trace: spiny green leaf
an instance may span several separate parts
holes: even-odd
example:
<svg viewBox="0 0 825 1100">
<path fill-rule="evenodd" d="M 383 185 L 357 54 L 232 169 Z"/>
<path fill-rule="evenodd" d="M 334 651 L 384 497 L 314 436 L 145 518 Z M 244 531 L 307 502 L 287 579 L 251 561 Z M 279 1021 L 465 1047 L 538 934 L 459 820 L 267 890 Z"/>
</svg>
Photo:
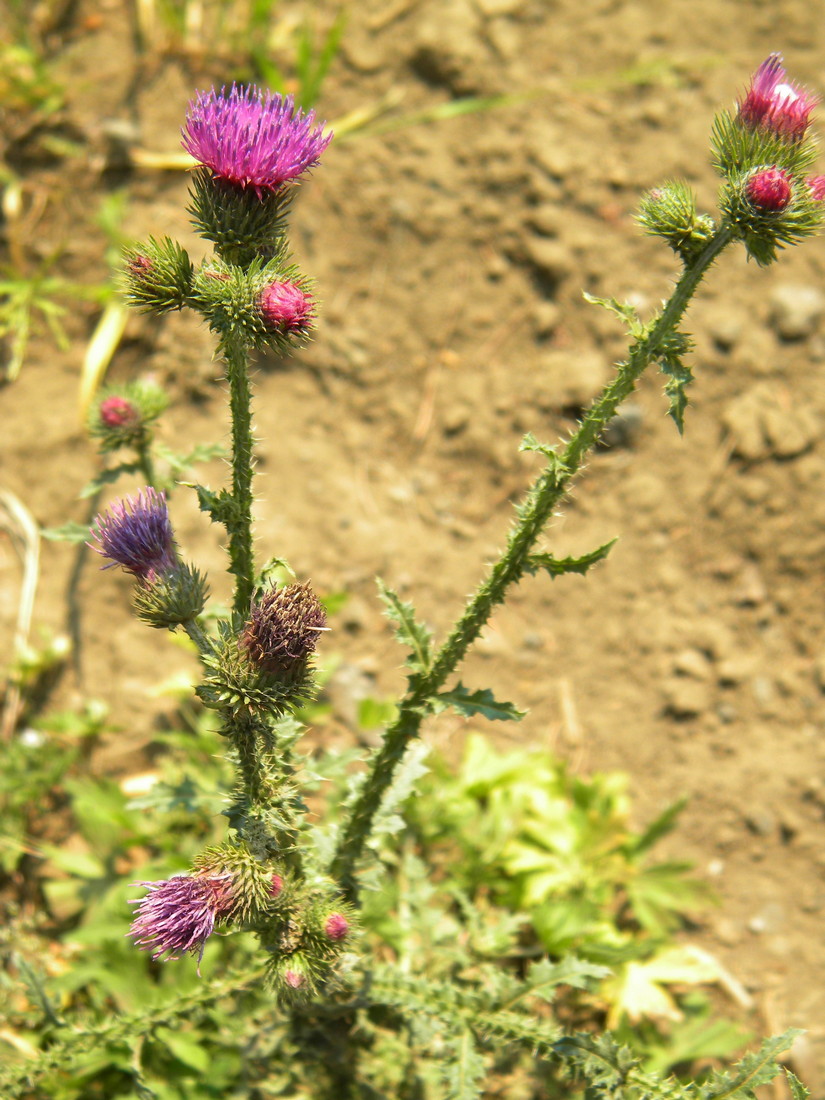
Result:
<svg viewBox="0 0 825 1100">
<path fill-rule="evenodd" d="M 432 699 L 433 709 L 436 713 L 450 706 L 466 717 L 471 717 L 480 714 L 489 720 L 509 720 L 518 721 L 522 719 L 526 712 L 519 709 L 512 703 L 497 701 L 489 689 L 480 689 L 470 692 L 460 681 L 453 689 L 438 694 Z"/>
<path fill-rule="evenodd" d="M 230 518 L 235 507 L 233 497 L 224 490 L 216 493 L 199 484 L 192 485 L 196 492 L 200 510 L 209 515 L 212 522 L 217 522 L 226 525 Z"/>
<path fill-rule="evenodd" d="M 780 1073 L 780 1068 L 776 1061 L 776 1055 L 790 1048 L 796 1037 L 804 1033 L 801 1029 L 790 1029 L 779 1035 L 765 1040 L 757 1051 L 749 1053 L 734 1067 L 738 1072 L 733 1076 L 729 1073 L 714 1073 L 704 1087 L 702 1093 L 704 1100 L 725 1100 L 738 1096 L 753 1097 L 756 1088 L 773 1080 Z"/>
<path fill-rule="evenodd" d="M 793 1100 L 805 1100 L 809 1097 L 810 1093 L 806 1086 L 796 1077 L 796 1075 L 786 1068 L 785 1074 L 792 1096 Z"/>
<path fill-rule="evenodd" d="M 523 452 L 537 452 L 543 454 L 546 458 L 554 459 L 558 458 L 554 446 L 549 445 L 539 442 L 532 432 L 528 432 L 523 438 L 519 446 L 519 450 Z"/>
<path fill-rule="evenodd" d="M 691 368 L 677 357 L 671 357 L 660 360 L 660 369 L 668 378 L 664 391 L 669 400 L 669 414 L 676 424 L 681 435 L 684 431 L 684 413 L 688 403 L 688 399 L 685 390 L 694 378 Z"/>
<path fill-rule="evenodd" d="M 532 574 L 536 573 L 541 569 L 545 570 L 553 577 L 571 573 L 585 574 L 592 566 L 606 557 L 618 539 L 614 538 L 596 549 L 580 557 L 569 557 L 558 559 L 547 553 L 539 553 L 530 555 L 526 563 L 526 570 Z"/>
<path fill-rule="evenodd" d="M 482 1083 L 486 1069 L 484 1060 L 477 1048 L 474 1036 L 469 1027 L 465 1027 L 454 1041 L 450 1043 L 446 1052 L 447 1057 L 443 1072 L 447 1100 L 475 1100 L 482 1095 Z"/>
<path fill-rule="evenodd" d="M 626 325 L 629 333 L 635 338 L 644 335 L 646 327 L 639 318 L 636 308 L 630 303 L 623 303 L 612 297 L 604 298 L 591 295 L 587 292 L 583 292 L 583 297 L 588 303 L 600 306 L 618 316 Z"/>
<path fill-rule="evenodd" d="M 396 593 L 379 578 L 376 578 L 380 597 L 385 604 L 387 616 L 397 624 L 396 637 L 401 643 L 409 646 L 412 651 L 406 663 L 417 671 L 426 672 L 430 665 L 430 644 L 432 637 L 431 631 L 416 620 L 414 606 L 410 603 L 403 602 Z"/>
</svg>

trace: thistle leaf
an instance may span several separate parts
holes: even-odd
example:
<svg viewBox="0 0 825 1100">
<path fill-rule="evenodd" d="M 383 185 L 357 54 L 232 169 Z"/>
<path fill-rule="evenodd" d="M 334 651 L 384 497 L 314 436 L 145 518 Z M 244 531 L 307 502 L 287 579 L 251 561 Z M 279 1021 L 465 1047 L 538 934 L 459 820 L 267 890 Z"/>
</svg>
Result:
<svg viewBox="0 0 825 1100">
<path fill-rule="evenodd" d="M 526 570 L 534 575 L 541 569 L 545 570 L 553 577 L 571 573 L 585 574 L 592 566 L 606 557 L 618 539 L 614 538 L 596 549 L 580 557 L 569 557 L 558 559 L 547 553 L 539 553 L 530 555 L 526 563 Z"/>
<path fill-rule="evenodd" d="M 437 694 L 432 701 L 434 712 L 438 713 L 448 707 L 452 707 L 467 718 L 479 714 L 490 720 L 509 720 L 518 721 L 522 719 L 526 712 L 521 710 L 511 703 L 497 701 L 489 689 L 480 689 L 471 692 L 460 682 L 450 691 Z"/>
<path fill-rule="evenodd" d="M 407 665 L 419 672 L 425 672 L 429 669 L 431 660 L 430 651 L 431 631 L 416 620 L 413 604 L 403 602 L 396 593 L 377 577 L 380 598 L 386 605 L 386 615 L 398 626 L 394 636 L 403 644 L 409 646 L 412 651 L 406 661 Z"/>
<path fill-rule="evenodd" d="M 640 321 L 636 308 L 630 303 L 623 303 L 612 297 L 604 298 L 591 295 L 587 292 L 583 292 L 583 297 L 588 303 L 600 306 L 618 316 L 626 325 L 629 332 L 635 339 L 645 334 L 645 325 Z"/>
</svg>

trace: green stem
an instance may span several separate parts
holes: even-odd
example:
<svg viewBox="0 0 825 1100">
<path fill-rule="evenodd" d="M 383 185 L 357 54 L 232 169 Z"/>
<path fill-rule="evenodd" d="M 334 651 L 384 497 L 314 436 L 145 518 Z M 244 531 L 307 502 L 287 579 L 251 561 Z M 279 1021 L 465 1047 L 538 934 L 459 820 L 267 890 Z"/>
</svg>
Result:
<svg viewBox="0 0 825 1100">
<path fill-rule="evenodd" d="M 159 489 L 156 477 L 156 473 L 150 451 L 150 440 L 145 431 L 141 436 L 141 438 L 137 445 L 137 451 L 138 465 L 147 485 Z"/>
<path fill-rule="evenodd" d="M 251 512 L 252 501 L 253 447 L 251 420 L 251 393 L 249 384 L 247 351 L 241 340 L 226 338 L 222 348 L 226 362 L 226 375 L 230 390 L 230 407 L 232 426 L 232 513 L 225 523 L 229 539 L 230 571 L 235 577 L 234 610 L 237 617 L 244 620 L 247 616 L 254 588 L 254 565 Z"/>
<path fill-rule="evenodd" d="M 207 635 L 196 620 L 192 619 L 182 623 L 184 630 L 197 647 L 200 657 L 204 657 L 213 653 L 213 647 Z"/>
<path fill-rule="evenodd" d="M 683 272 L 668 303 L 644 336 L 633 344 L 627 361 L 619 363 L 615 379 L 608 384 L 583 418 L 561 455 L 554 456 L 529 490 L 505 550 L 471 598 L 428 669 L 414 674 L 408 679 L 408 689 L 373 761 L 341 834 L 330 870 L 349 900 L 356 901 L 358 890 L 355 873 L 377 811 L 409 743 L 418 736 L 431 699 L 444 685 L 486 623 L 494 607 L 502 603 L 510 586 L 521 580 L 538 537 L 602 432 L 651 362 L 659 356 L 669 336 L 674 332 L 704 274 L 734 236 L 729 227 L 724 224 L 705 248 Z"/>
</svg>

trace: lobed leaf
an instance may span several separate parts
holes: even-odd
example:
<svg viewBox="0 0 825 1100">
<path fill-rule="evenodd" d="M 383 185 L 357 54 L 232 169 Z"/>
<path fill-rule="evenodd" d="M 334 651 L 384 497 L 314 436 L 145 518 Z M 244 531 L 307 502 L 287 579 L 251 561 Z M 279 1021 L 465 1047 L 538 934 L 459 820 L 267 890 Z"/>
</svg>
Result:
<svg viewBox="0 0 825 1100">
<path fill-rule="evenodd" d="M 377 578 L 379 595 L 386 607 L 386 614 L 397 626 L 395 637 L 403 644 L 409 646 L 412 652 L 407 659 L 407 665 L 419 672 L 425 672 L 429 669 L 431 661 L 430 646 L 432 634 L 428 628 L 416 620 L 415 609 L 411 603 L 403 602 L 394 590 L 385 584 L 381 579 Z"/>
</svg>

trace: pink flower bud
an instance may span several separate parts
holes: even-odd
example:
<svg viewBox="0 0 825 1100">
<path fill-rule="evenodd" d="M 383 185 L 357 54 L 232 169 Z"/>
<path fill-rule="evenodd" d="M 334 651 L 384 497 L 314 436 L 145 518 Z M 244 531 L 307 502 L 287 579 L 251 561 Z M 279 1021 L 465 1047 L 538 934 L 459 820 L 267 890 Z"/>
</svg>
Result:
<svg viewBox="0 0 825 1100">
<path fill-rule="evenodd" d="M 818 101 L 817 97 L 787 79 L 787 75 L 782 63 L 781 55 L 773 53 L 762 63 L 753 77 L 744 97 L 738 104 L 738 119 L 747 128 L 753 130 L 760 129 L 770 131 L 778 136 L 794 141 L 802 140 L 807 130 L 811 113 Z"/>
<path fill-rule="evenodd" d="M 328 938 L 334 941 L 339 941 L 346 937 L 349 931 L 349 923 L 343 914 L 336 912 L 329 915 L 326 920 L 324 926 L 324 931 Z"/>
<path fill-rule="evenodd" d="M 151 259 L 147 256 L 143 254 L 136 254 L 129 258 L 127 264 L 127 270 L 130 276 L 138 280 L 146 277 L 153 269 L 154 265 Z"/>
<path fill-rule="evenodd" d="M 314 319 L 314 303 L 312 297 L 295 283 L 287 281 L 269 283 L 261 292 L 258 301 L 261 318 L 268 329 L 274 333 L 302 335 L 308 332 L 312 327 Z"/>
<path fill-rule="evenodd" d="M 283 890 L 283 878 L 276 873 L 271 876 L 270 895 L 273 898 L 277 898 Z"/>
<path fill-rule="evenodd" d="M 288 970 L 284 972 L 284 980 L 288 986 L 294 989 L 299 989 L 303 987 L 306 980 L 304 975 L 294 970 Z"/>
<path fill-rule="evenodd" d="M 811 192 L 811 196 L 815 201 L 820 202 L 825 201 L 825 175 L 820 175 L 809 177 L 807 181 L 808 186 Z"/>
<path fill-rule="evenodd" d="M 776 167 L 759 171 L 750 178 L 746 186 L 747 197 L 753 206 L 760 210 L 772 212 L 777 212 L 786 208 L 791 201 L 792 193 L 790 178 L 785 171 Z"/>
<path fill-rule="evenodd" d="M 100 421 L 108 428 L 113 429 L 137 426 L 140 420 L 140 412 L 131 402 L 122 397 L 116 396 L 110 396 L 101 401 L 99 408 Z"/>
</svg>

